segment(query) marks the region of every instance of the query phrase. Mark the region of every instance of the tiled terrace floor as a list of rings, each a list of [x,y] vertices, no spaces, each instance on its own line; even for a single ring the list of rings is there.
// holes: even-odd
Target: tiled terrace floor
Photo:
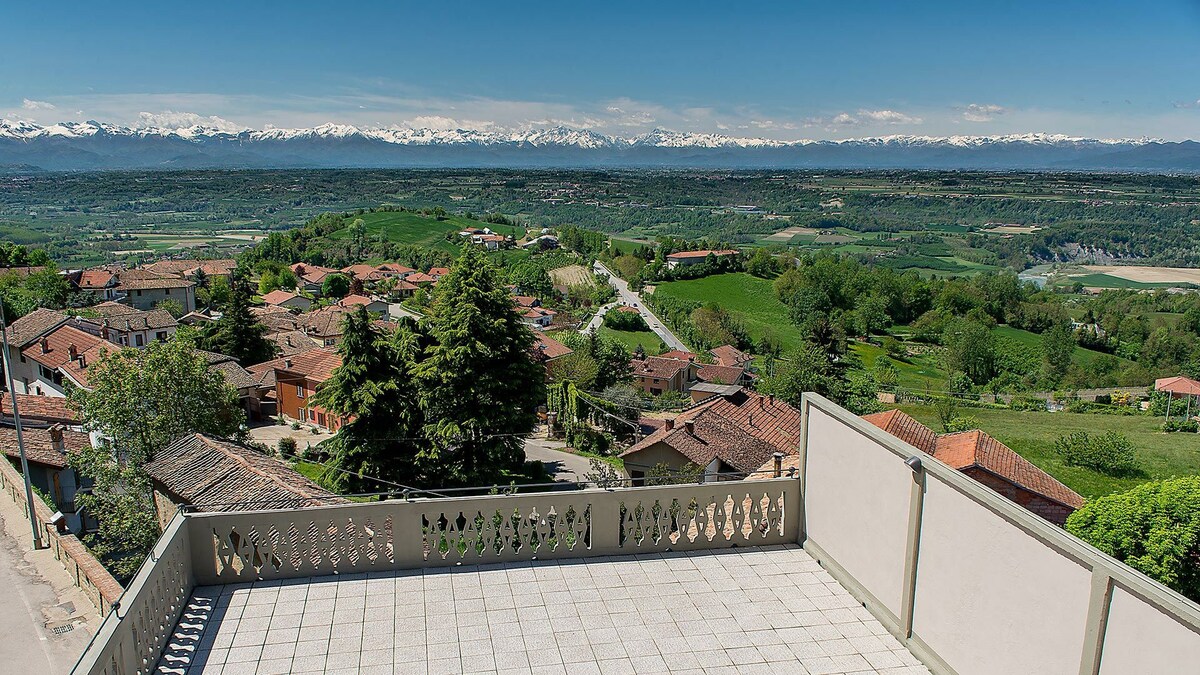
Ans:
[[[793,546],[690,553],[673,553],[394,572],[197,589],[160,666],[160,672],[213,673],[628,673],[928,673],[927,669],[803,550]]]

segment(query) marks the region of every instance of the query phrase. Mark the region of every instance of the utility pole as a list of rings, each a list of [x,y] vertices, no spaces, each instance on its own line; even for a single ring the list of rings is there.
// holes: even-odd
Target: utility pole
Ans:
[[[4,312],[3,302],[0,300],[0,339],[3,345],[3,365],[7,379],[7,383],[12,410],[17,441],[21,463],[21,468],[24,480],[28,512],[32,529],[33,547],[35,551],[41,548],[41,538],[35,509],[28,462],[23,440],[23,433],[14,386],[7,330],[7,324]]]

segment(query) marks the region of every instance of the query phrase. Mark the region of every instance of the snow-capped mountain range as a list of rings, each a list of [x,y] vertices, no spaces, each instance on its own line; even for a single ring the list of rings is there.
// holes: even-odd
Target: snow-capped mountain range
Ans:
[[[902,135],[829,141],[788,141],[658,129],[632,137],[617,137],[565,126],[517,131],[413,128],[401,126],[367,128],[331,123],[304,129],[267,128],[234,131],[210,126],[166,127],[133,127],[90,121],[41,125],[26,121],[0,120],[0,168],[22,167],[49,170],[310,167],[629,167],[1040,169],[1096,169],[1187,172],[1200,171],[1200,144],[1193,141],[1171,142],[1154,139],[1097,139],[1038,133],[996,136],[960,136],[938,137]]]

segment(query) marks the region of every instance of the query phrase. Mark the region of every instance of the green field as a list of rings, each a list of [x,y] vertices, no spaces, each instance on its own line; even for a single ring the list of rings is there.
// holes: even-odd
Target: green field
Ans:
[[[1041,351],[1043,339],[1041,335],[1008,326],[1004,325],[992,328],[992,333],[998,337],[1004,337],[1012,339],[1026,346]],[[1076,364],[1082,366],[1088,365],[1097,358],[1105,355],[1105,353],[1078,347],[1073,352],[1072,361]],[[1133,365],[1132,361],[1118,357],[1116,357],[1122,368]]]
[[[613,329],[602,325],[598,328],[598,334],[619,341],[631,352],[635,351],[638,345],[642,346],[646,353],[651,355],[657,352],[662,341],[656,334],[650,331],[626,331]]]
[[[1068,277],[1068,281],[1072,284],[1076,282],[1080,283],[1087,287],[1145,290],[1183,286],[1188,284],[1176,283],[1154,283],[1133,281],[1128,279],[1101,273],[1088,274]]]
[[[441,220],[413,212],[375,212],[361,215],[366,225],[368,239],[374,239],[382,234],[388,242],[432,247],[456,253],[461,242],[456,233],[468,228],[489,228],[498,234],[511,235],[518,238],[525,234],[522,227],[492,224],[459,216],[447,216]],[[332,239],[346,239],[351,235],[347,227],[331,234]]]
[[[668,282],[656,285],[655,295],[668,295],[705,304],[713,301],[741,319],[750,337],[756,341],[765,334],[770,333],[778,338],[785,351],[799,347],[804,341],[799,329],[788,319],[788,308],[777,298],[771,281],[742,273],[728,273],[692,280]]]
[[[962,408],[959,414],[976,418],[979,428],[996,438],[1085,497],[1090,498],[1127,490],[1149,479],[1159,479],[1200,473],[1200,434],[1177,433],[1167,434],[1158,430],[1161,420],[1147,415],[1124,416],[1118,415],[1033,412],[1020,412],[1003,409],[974,409]],[[1147,478],[1114,478],[1085,469],[1065,465],[1054,451],[1054,442],[1059,436],[1080,430],[1092,434],[1115,431],[1126,435],[1136,447],[1141,466],[1147,474]],[[900,408],[936,431],[941,431],[933,406],[904,405]]]

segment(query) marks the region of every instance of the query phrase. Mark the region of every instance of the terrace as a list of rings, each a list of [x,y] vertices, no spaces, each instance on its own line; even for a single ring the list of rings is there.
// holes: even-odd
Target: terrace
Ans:
[[[175,518],[75,669],[76,673],[191,672],[705,672],[1170,673],[1200,659],[1200,607],[816,395],[805,400],[799,476],[691,485],[335,505],[293,510],[180,514]]]

